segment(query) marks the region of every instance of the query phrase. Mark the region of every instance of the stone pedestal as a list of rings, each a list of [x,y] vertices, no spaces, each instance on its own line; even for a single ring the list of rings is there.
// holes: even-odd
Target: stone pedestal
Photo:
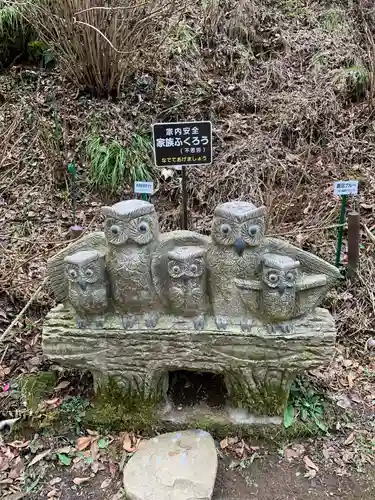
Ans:
[[[212,317],[207,319],[204,330],[195,331],[192,320],[161,315],[156,328],[145,328],[144,317],[140,314],[132,328],[124,330],[121,318],[115,315],[108,315],[102,329],[77,329],[73,310],[60,305],[49,312],[44,324],[43,335],[43,349],[46,356],[53,361],[63,365],[87,370],[93,373],[99,386],[102,379],[113,378],[124,390],[124,398],[144,399],[158,405],[160,421],[178,420],[182,423],[201,418],[204,412],[215,423],[229,423],[241,420],[246,424],[266,422],[268,417],[281,417],[288,397],[290,385],[297,374],[321,365],[330,360],[333,354],[335,339],[334,320],[327,310],[318,308],[311,315],[290,321],[288,333],[279,332],[271,333],[260,323],[255,323],[249,332],[243,332],[234,320],[225,331],[218,330]],[[167,402],[169,373],[178,370],[222,374],[228,396],[226,408],[217,409],[209,408],[203,411],[193,407],[178,411]],[[271,419],[270,423],[277,423],[278,419]]]

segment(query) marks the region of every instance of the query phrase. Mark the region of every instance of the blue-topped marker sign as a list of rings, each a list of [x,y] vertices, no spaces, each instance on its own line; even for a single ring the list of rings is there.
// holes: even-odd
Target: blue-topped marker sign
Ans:
[[[145,194],[152,195],[154,190],[154,186],[152,181],[135,181],[134,184],[134,192],[140,194]]]

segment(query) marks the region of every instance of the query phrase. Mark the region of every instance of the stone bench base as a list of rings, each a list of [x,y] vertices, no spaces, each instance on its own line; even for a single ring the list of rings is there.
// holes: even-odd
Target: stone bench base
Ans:
[[[124,331],[121,318],[117,316],[108,316],[102,328],[81,330],[77,328],[73,310],[60,305],[50,311],[43,326],[43,350],[47,358],[64,366],[86,370],[92,373],[97,386],[109,379],[114,380],[123,389],[126,400],[143,400],[154,405],[160,418],[165,421],[176,421],[177,416],[187,423],[198,409],[187,408],[182,412],[167,405],[170,372],[184,370],[222,375],[227,393],[227,408],[213,409],[208,413],[219,422],[234,422],[237,418],[243,423],[279,423],[289,394],[290,385],[298,373],[320,366],[330,360],[334,352],[335,332],[334,320],[327,310],[319,308],[310,316],[290,321],[290,333],[269,333],[267,327],[257,323],[247,332],[242,331],[238,324],[231,324],[226,331],[218,330],[213,318],[207,318],[204,330],[194,330],[193,321],[165,316],[161,316],[155,329],[141,326],[144,322],[140,321],[131,328]],[[243,410],[235,415],[234,408]]]

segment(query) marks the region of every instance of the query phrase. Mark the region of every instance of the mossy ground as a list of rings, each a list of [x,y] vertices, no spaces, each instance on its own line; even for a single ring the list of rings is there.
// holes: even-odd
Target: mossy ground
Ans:
[[[209,431],[217,438],[222,438],[229,435],[234,435],[277,444],[304,437],[315,437],[322,435],[322,431],[310,420],[303,422],[297,416],[291,426],[286,429],[283,425],[267,424],[233,424],[226,422],[212,414],[205,417],[200,413],[186,424],[178,422],[165,422],[160,415],[160,402],[155,399],[131,395],[111,379],[101,384],[96,393],[90,400],[80,396],[67,397],[57,408],[46,408],[44,401],[51,397],[58,378],[54,372],[42,372],[24,377],[20,380],[21,393],[31,415],[20,427],[29,427],[44,433],[67,432],[78,435],[83,428],[90,428],[105,432],[128,430],[133,430],[150,435],[156,433],[187,429],[194,427]],[[283,391],[267,403],[259,398],[259,411],[264,411],[263,416],[268,411],[277,410],[279,415],[283,408],[288,394]],[[329,406],[325,413],[325,421],[328,428],[332,427],[336,417],[335,413]],[[254,408],[254,401],[245,400],[249,408]]]

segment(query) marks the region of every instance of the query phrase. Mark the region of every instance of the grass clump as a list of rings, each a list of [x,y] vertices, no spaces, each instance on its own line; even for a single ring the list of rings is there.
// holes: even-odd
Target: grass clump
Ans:
[[[124,80],[142,66],[152,61],[158,53],[160,47],[171,27],[179,21],[179,13],[183,11],[184,0],[128,0],[125,5],[119,5],[118,0],[110,0],[95,6],[88,0],[60,0],[49,2],[40,2],[32,12],[30,21],[42,38],[53,50],[60,59],[65,75],[79,87],[90,91],[93,95],[103,97],[117,97]]]
[[[338,30],[347,30],[347,24],[345,14],[342,10],[335,8],[331,8],[326,11],[322,14],[320,22],[323,29],[328,32],[332,32]]]
[[[115,140],[104,144],[99,135],[94,134],[89,136],[86,142],[86,152],[87,158],[90,164],[89,177],[90,184],[97,189],[103,188],[113,193],[125,184],[130,185],[137,180],[152,180],[152,168],[150,159],[151,143],[149,136],[137,135],[133,136],[129,146],[125,147]]]
[[[30,27],[24,19],[23,14],[29,6],[33,5],[32,1],[0,0],[0,69],[5,68],[27,51],[27,45],[32,36],[32,31]]]

